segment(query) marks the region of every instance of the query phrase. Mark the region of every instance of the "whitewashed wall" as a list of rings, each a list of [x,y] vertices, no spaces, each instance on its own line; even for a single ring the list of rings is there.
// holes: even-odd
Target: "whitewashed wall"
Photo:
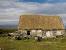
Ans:
[[[27,33],[27,31],[25,30],[20,31],[23,33]]]
[[[47,31],[46,33],[46,37],[54,37],[53,32],[51,31]]]
[[[33,36],[36,36],[37,35],[37,31],[35,30],[31,30],[30,34]]]
[[[64,33],[64,31],[60,30],[59,30],[54,34],[59,35],[63,35]]]
[[[37,36],[38,36],[42,37],[42,30],[37,30]]]
[[[57,30],[54,34],[54,31],[48,31],[36,30],[31,30],[30,33],[30,35],[35,36],[39,36],[43,38],[48,38],[46,37],[50,38],[55,37],[57,35],[63,35],[64,33],[64,31],[62,30]],[[26,33],[27,35],[27,31],[25,30],[20,31],[23,33]]]
[[[38,36],[42,37],[42,30],[31,30],[31,35],[34,36]]]

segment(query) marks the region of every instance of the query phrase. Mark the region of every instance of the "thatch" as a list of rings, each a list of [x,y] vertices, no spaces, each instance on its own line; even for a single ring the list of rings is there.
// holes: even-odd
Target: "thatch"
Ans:
[[[58,16],[47,16],[35,15],[23,15],[21,16],[20,16],[18,29],[20,30],[25,29],[44,29],[42,30],[50,29],[48,30],[57,29],[64,29],[64,26],[62,21],[60,17]]]

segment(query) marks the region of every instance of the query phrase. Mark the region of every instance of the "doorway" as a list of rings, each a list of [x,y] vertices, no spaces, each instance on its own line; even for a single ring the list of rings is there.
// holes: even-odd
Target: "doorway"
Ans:
[[[30,35],[30,31],[27,31],[27,35]]]

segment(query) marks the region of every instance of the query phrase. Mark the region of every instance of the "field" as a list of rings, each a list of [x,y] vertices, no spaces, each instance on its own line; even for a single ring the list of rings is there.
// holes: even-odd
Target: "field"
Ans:
[[[60,38],[55,40],[51,39],[50,39],[46,40],[48,39],[43,40],[40,42],[35,41],[34,39],[22,40],[18,40],[8,39],[8,37],[0,37],[0,48],[2,48],[2,50],[66,50],[66,38],[60,39]]]
[[[3,50],[66,50],[66,37],[62,38],[64,39],[59,38],[54,40],[55,39],[44,39],[40,42],[37,41],[33,39],[20,40],[10,39],[7,37],[7,33],[12,32],[16,31],[14,30],[16,29],[12,30],[9,30],[5,29],[7,30],[0,29],[0,50],[2,49]]]

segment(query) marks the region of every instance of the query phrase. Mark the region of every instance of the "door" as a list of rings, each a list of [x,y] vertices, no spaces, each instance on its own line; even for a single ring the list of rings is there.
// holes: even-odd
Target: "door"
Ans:
[[[30,31],[27,31],[27,35],[30,35]]]

